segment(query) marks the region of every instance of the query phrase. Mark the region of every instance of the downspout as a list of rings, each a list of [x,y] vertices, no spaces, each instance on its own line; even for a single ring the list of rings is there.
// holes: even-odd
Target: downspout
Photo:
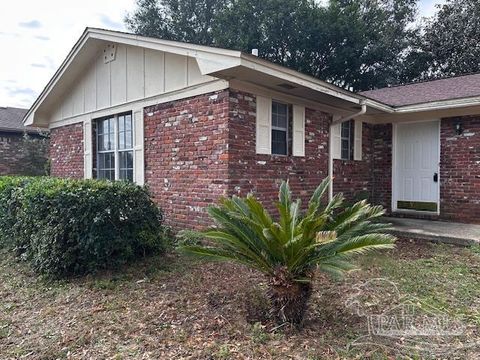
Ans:
[[[332,142],[332,126],[335,124],[344,122],[352,119],[358,116],[365,114],[367,109],[367,106],[364,100],[360,101],[361,109],[359,112],[343,117],[337,118],[339,119],[334,119],[330,125],[329,138],[329,156],[328,173],[330,178],[329,193],[329,200],[333,199],[333,184],[334,172],[333,165]]]

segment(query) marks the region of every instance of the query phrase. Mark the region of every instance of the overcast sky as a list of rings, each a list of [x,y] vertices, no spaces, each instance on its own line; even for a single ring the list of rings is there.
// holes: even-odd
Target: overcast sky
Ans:
[[[125,30],[123,20],[127,12],[133,11],[135,0],[82,0],[78,1],[64,0],[13,0],[4,3],[0,12],[0,106],[29,107],[41,91],[87,26],[118,30]],[[435,4],[444,2],[444,0],[420,0],[420,15],[429,16],[433,14]]]

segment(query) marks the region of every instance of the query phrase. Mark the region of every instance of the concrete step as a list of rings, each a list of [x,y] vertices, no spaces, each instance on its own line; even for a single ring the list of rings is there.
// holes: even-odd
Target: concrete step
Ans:
[[[407,218],[385,217],[384,220],[392,224],[392,233],[398,237],[452,244],[464,246],[480,245],[480,225],[468,224],[449,222],[414,219]]]

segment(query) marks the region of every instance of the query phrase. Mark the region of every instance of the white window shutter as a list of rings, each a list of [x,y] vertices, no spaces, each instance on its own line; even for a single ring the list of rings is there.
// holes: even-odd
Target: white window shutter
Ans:
[[[258,96],[256,98],[256,152],[259,154],[271,154],[271,115],[272,101],[270,98]]]
[[[92,158],[93,160],[92,141],[92,123],[91,119],[86,119],[83,124],[84,154],[84,179],[91,179],[93,172],[93,163]]]
[[[144,125],[143,108],[133,111],[134,135],[134,180],[136,184],[140,185],[144,185]]]
[[[354,127],[354,160],[362,160],[362,129],[363,125],[361,120],[355,120]]]
[[[305,107],[297,105],[293,105],[293,150],[292,152],[293,156],[305,156]]]
[[[331,146],[332,158],[335,159],[341,159],[341,123],[335,123],[330,126]]]

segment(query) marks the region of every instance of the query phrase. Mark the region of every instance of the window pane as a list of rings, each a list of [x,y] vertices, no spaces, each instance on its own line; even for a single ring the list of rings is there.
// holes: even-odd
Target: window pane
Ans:
[[[123,132],[125,128],[125,124],[124,121],[125,119],[123,115],[118,117],[118,130],[119,132]]]
[[[97,137],[97,149],[101,151],[104,147],[103,136],[99,134]]]
[[[346,139],[342,139],[341,144],[341,158],[346,160],[350,159],[350,154],[349,141]]]
[[[131,131],[126,131],[125,134],[125,148],[128,149],[132,148],[133,146],[133,132]]]
[[[277,130],[273,129],[272,132],[272,154],[287,155],[287,132],[282,130]]]
[[[133,147],[133,138],[132,125],[131,121],[132,121],[131,115],[126,115],[124,116],[120,116],[119,119],[119,143],[118,148],[119,150],[130,149]]]
[[[285,104],[274,102],[272,102],[272,126],[275,127],[281,128],[287,130],[288,106]]]
[[[96,130],[97,136],[99,136],[103,134],[103,122],[101,121],[97,121]]]
[[[123,151],[119,153],[119,157],[120,169],[119,178],[121,179],[133,181],[133,151]]]
[[[132,129],[132,116],[130,114],[126,114],[128,115],[125,115],[125,130],[127,131],[131,131]]]
[[[124,114],[113,117],[101,119],[97,121],[97,169],[96,174],[97,178],[115,180],[116,176],[121,179],[125,179],[133,181],[133,127],[131,114]],[[118,156],[118,164],[116,164],[116,156]]]
[[[341,158],[346,160],[350,160],[353,159],[353,127],[352,125],[353,121],[348,121],[341,124]]]
[[[125,149],[125,134],[124,132],[120,132],[119,135],[119,139],[118,148],[121,149]]]
[[[108,134],[108,143],[107,141],[108,146],[108,150],[113,150],[114,148],[114,133],[112,132]]]
[[[115,164],[115,155],[112,151],[108,153],[99,153],[98,156],[98,176],[96,176],[100,179],[105,179],[114,180],[115,178],[114,172]]]

